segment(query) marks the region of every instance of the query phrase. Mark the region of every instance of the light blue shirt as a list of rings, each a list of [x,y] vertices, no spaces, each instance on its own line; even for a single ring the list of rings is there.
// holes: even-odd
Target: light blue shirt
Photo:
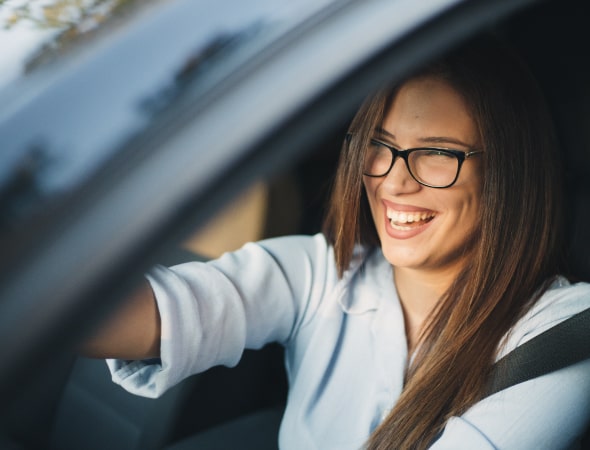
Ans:
[[[369,253],[358,250],[342,280],[338,278],[332,250],[321,234],[312,237],[298,236],[279,238],[248,244],[241,249],[208,263],[191,262],[170,268],[156,267],[148,276],[156,297],[161,317],[161,364],[149,364],[143,361],[108,360],[113,380],[135,394],[154,398],[186,377],[217,365],[237,365],[244,348],[259,348],[275,340],[285,346],[285,361],[290,389],[279,438],[281,449],[359,449],[396,402],[402,390],[408,357],[403,315],[393,280],[392,268],[378,249]],[[433,449],[554,449],[569,448],[590,417],[590,360],[509,388],[477,403],[462,416],[451,419]],[[501,344],[500,357],[543,331],[590,306],[590,284],[570,284],[561,278],[518,323]]]

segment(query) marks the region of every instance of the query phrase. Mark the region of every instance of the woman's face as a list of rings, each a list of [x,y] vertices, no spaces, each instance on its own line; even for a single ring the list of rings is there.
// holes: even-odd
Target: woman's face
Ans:
[[[468,245],[478,222],[481,182],[481,156],[477,155],[465,160],[456,183],[448,188],[440,189],[425,187],[412,178],[402,158],[396,160],[389,174],[381,178],[364,177],[364,183],[372,214],[386,259],[395,267],[431,271],[450,270],[454,273],[462,268],[464,251]],[[422,147],[447,147],[467,152],[480,147],[478,130],[462,97],[445,81],[431,76],[407,81],[398,92],[380,130],[375,132],[375,137],[399,149]]]

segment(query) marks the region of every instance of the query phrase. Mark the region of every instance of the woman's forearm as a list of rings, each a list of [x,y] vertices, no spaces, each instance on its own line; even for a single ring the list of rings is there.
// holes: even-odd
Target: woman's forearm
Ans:
[[[83,342],[79,352],[85,356],[99,358],[140,359],[158,357],[160,352],[160,318],[155,297],[149,284],[146,280],[98,329],[91,337]]]

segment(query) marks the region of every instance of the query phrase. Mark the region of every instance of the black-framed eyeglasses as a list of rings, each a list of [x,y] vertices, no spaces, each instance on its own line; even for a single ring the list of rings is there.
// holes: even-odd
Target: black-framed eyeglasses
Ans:
[[[366,149],[363,174],[370,177],[384,177],[389,173],[398,157],[403,159],[410,174],[416,181],[422,185],[433,188],[447,188],[453,185],[457,180],[464,161],[474,155],[481,154],[483,150],[474,150],[467,152],[450,148],[432,147],[423,147],[400,150],[391,145],[373,137]],[[346,140],[350,140],[349,135]]]

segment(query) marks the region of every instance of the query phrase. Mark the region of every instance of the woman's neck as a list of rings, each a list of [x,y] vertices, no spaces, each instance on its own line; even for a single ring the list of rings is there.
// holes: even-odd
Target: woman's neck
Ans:
[[[433,271],[433,272],[403,268],[394,267],[393,271],[395,284],[403,311],[407,337],[409,354],[414,350],[418,342],[422,329],[425,324],[427,318],[443,294],[447,291],[457,274],[455,268],[451,271]]]

